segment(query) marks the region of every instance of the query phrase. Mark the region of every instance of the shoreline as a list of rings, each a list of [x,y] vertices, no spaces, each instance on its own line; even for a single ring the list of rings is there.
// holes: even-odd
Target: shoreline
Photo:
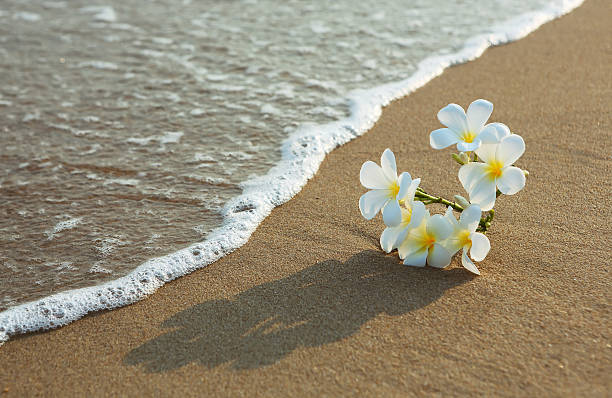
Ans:
[[[608,240],[610,211],[600,200],[610,185],[610,106],[612,95],[609,79],[610,50],[601,39],[612,32],[605,19],[607,3],[602,0],[587,0],[581,8],[545,25],[526,38],[502,47],[491,48],[479,59],[450,69],[418,90],[386,107],[376,125],[365,135],[331,152],[314,177],[292,200],[274,209],[243,247],[211,265],[164,286],[146,300],[109,312],[95,313],[60,329],[16,337],[0,348],[0,359],[6,366],[0,378],[0,392],[7,387],[8,395],[90,393],[98,395],[127,394],[241,394],[270,395],[358,394],[399,395],[411,394],[604,395],[610,388],[610,293],[607,285],[609,250]],[[423,185],[449,197],[461,187],[448,176],[448,151],[433,151],[428,144],[428,132],[439,127],[435,112],[451,101],[465,106],[478,97],[491,100],[496,107],[490,121],[503,121],[526,140],[527,151],[519,163],[532,173],[523,192],[500,201],[490,238],[493,250],[479,267],[484,276],[472,277],[454,261],[449,270],[417,269],[402,267],[394,256],[385,256],[377,246],[382,224],[361,219],[356,202],[364,190],[358,184],[359,166],[366,160],[377,160],[388,145],[396,152],[399,169],[423,178]],[[554,207],[541,198],[557,198]]]
[[[145,298],[167,283],[211,264],[244,245],[255,230],[274,208],[285,203],[298,193],[317,171],[325,156],[338,147],[366,133],[378,120],[384,107],[394,100],[409,94],[441,74],[450,66],[467,62],[479,57],[490,47],[519,40],[543,24],[578,7],[584,0],[572,0],[564,5],[550,5],[537,11],[527,12],[490,27],[489,32],[469,38],[457,52],[444,55],[432,55],[421,61],[416,71],[407,79],[349,93],[347,99],[350,103],[351,112],[346,118],[322,125],[300,129],[285,140],[281,146],[282,158],[267,174],[249,182],[241,194],[231,199],[224,207],[223,224],[211,232],[205,241],[195,243],[169,254],[147,260],[125,276],[97,285],[64,291],[0,311],[0,345],[12,336],[35,331],[52,329],[66,325],[96,311],[111,310],[132,304]]]

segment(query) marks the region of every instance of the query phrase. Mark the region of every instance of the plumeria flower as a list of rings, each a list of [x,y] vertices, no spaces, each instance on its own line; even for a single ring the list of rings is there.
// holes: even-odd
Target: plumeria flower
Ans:
[[[386,149],[381,156],[381,167],[371,161],[367,161],[362,165],[360,173],[360,181],[363,186],[371,190],[360,197],[359,204],[360,211],[364,218],[371,220],[382,208],[383,220],[387,226],[393,226],[400,222],[402,217],[399,202],[407,195],[413,181],[409,173],[405,172],[398,177],[395,157],[393,153],[390,149]]]
[[[461,213],[459,221],[456,220],[451,207],[448,207],[445,216],[453,227],[453,231],[444,244],[447,249],[453,254],[462,249],[462,265],[468,270],[480,276],[480,272],[468,255],[468,251],[474,261],[482,261],[486,256],[490,249],[490,243],[488,238],[483,234],[476,231],[481,218],[481,208],[477,205],[471,205]]]
[[[388,226],[383,232],[380,239],[381,248],[388,253],[397,248],[398,238],[405,230],[413,228],[419,225],[426,212],[425,205],[419,201],[414,202],[414,196],[420,182],[420,179],[414,179],[410,185],[407,195],[403,199],[404,207],[401,207],[400,219],[390,220],[390,223],[394,226]]]
[[[497,124],[487,127],[483,135],[483,145],[474,152],[483,162],[471,162],[461,167],[459,171],[459,180],[469,195],[469,199],[472,204],[478,204],[484,212],[492,209],[495,203],[497,188],[505,195],[514,195],[525,186],[525,174],[521,169],[511,165],[524,153],[525,145],[523,139],[519,135],[511,134],[505,125]]]
[[[431,217],[426,209],[420,224],[415,228],[408,230],[398,238],[401,242],[398,248],[399,255],[405,265],[422,267],[428,264],[434,267],[443,268],[450,264],[452,255],[442,244],[450,235],[453,230],[452,226],[446,218],[438,214]]]
[[[493,103],[483,99],[478,99],[470,104],[466,113],[462,107],[456,104],[449,104],[438,112],[438,120],[447,127],[438,129],[430,133],[430,144],[433,149],[442,149],[456,143],[458,150],[465,152],[473,151],[480,147],[481,141],[479,136],[485,125],[493,110]]]

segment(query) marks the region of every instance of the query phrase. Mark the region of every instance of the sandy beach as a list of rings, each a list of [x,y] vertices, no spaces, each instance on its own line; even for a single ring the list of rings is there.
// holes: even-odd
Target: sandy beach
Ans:
[[[206,268],[165,285],[147,299],[113,311],[96,313],[57,330],[14,337],[0,348],[0,396],[344,396],[608,396],[612,388],[612,326],[610,276],[612,212],[608,203],[612,184],[612,83],[610,79],[612,60],[612,5],[607,0],[588,0],[572,13],[545,25],[520,41],[488,50],[480,59],[451,68],[416,92],[387,106],[372,131],[329,154],[316,175],[296,197],[274,210],[243,247]],[[525,139],[527,150],[517,165],[531,171],[525,189],[515,196],[501,197],[496,205],[496,217],[488,236],[493,246],[476,277],[462,268],[458,258],[445,270],[401,266],[396,254],[386,255],[378,248],[383,222],[362,219],[357,200],[366,191],[359,183],[359,169],[364,160],[378,161],[384,148],[392,148],[398,160],[398,169],[422,178],[422,188],[449,197],[462,191],[449,151],[435,151],[429,147],[429,132],[440,127],[435,113],[451,101],[465,107],[476,98],[485,98],[496,104],[491,121],[503,122]]]

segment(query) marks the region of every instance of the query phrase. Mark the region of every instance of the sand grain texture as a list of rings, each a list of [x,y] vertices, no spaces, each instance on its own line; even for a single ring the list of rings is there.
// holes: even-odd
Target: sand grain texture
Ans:
[[[145,301],[113,311],[95,314],[55,331],[13,338],[0,349],[0,395],[132,395],[331,396],[361,394],[372,396],[448,395],[543,396],[606,396],[612,389],[612,356],[609,267],[611,258],[612,214],[608,203],[612,184],[612,81],[611,2],[604,0],[590,0],[574,12],[544,26],[521,41],[488,50],[479,60],[452,68],[417,92],[388,106],[376,126],[364,136],[334,151],[302,192],[286,204],[274,210],[244,247],[214,264],[167,285]],[[466,106],[475,98],[487,98],[496,105],[491,121],[502,121],[524,137],[528,149],[517,164],[531,171],[525,190],[512,197],[502,197],[496,206],[497,216],[489,235],[493,250],[480,266],[483,276],[474,277],[460,267],[457,260],[446,270],[408,268],[400,265],[395,255],[385,256],[377,245],[383,222],[367,222],[360,217],[356,202],[364,190],[358,183],[359,168],[366,159],[377,160],[386,146],[394,149],[400,169],[422,178],[422,187],[449,196],[462,191],[448,151],[429,149],[428,132],[440,127],[435,113],[450,101]]]

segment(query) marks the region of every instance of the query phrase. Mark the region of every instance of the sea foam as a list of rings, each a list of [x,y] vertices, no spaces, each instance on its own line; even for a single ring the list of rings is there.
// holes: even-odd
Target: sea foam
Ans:
[[[383,107],[393,100],[408,94],[442,73],[445,68],[477,58],[489,47],[520,39],[544,23],[568,12],[580,5],[583,0],[568,0],[534,12],[526,13],[494,27],[486,34],[475,36],[465,42],[464,46],[457,52],[450,54],[431,56],[420,62],[416,72],[408,79],[372,88],[352,91],[347,98],[350,104],[350,115],[343,119],[322,125],[301,127],[282,143],[282,160],[266,174],[244,183],[242,194],[229,201],[224,208],[224,220],[221,226],[210,233],[206,241],[197,243],[169,255],[148,260],[128,275],[100,285],[57,293],[46,298],[12,307],[0,313],[0,342],[6,341],[9,337],[17,334],[59,327],[82,317],[89,312],[116,308],[133,303],[152,293],[167,282],[206,266],[245,244],[255,229],[275,207],[287,201],[296,194],[317,171],[326,154],[341,145],[361,135],[371,128],[381,114]],[[97,13],[95,19],[110,22],[116,19],[114,10],[88,8],[81,11]],[[178,133],[168,134],[161,137],[155,137],[154,141],[170,143],[181,138]],[[324,26],[315,25],[313,30],[324,34]]]

